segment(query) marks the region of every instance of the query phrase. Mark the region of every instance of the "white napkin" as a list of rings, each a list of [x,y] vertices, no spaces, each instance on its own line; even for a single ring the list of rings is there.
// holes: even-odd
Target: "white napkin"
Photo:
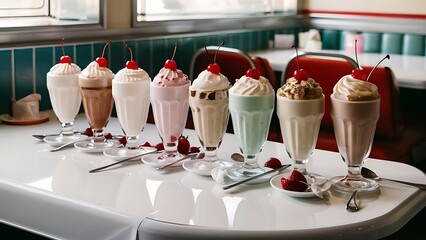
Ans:
[[[309,31],[299,33],[299,49],[306,51],[317,51],[322,49],[322,45],[321,36],[318,30],[314,29],[310,29]]]
[[[327,191],[329,188],[329,180],[324,178],[320,176],[314,175],[309,175],[311,176],[307,178],[308,184],[313,193],[320,198],[323,198],[328,196],[328,192]]]

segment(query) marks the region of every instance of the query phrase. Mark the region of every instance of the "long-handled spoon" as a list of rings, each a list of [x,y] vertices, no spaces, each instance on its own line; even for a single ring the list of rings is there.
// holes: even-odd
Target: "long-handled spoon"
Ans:
[[[72,141],[65,143],[64,144],[59,146],[55,148],[51,148],[50,151],[51,152],[55,152],[59,150],[61,150],[61,149],[74,144],[78,142],[83,141],[90,139],[91,138],[82,138],[78,139],[74,141]]]
[[[135,155],[131,157],[127,158],[124,159],[107,165],[90,170],[89,173],[93,173],[110,167],[124,162],[132,160],[138,157],[144,156],[145,155],[155,153],[159,153],[163,151],[154,150],[152,151],[151,151]]]
[[[346,209],[351,212],[356,212],[360,210],[360,209],[356,201],[356,198],[357,190],[354,190],[351,196],[346,205]]]
[[[361,175],[364,177],[372,179],[378,181],[382,180],[386,180],[400,183],[416,187],[422,190],[426,190],[426,184],[415,183],[398,180],[383,178],[379,177],[375,172],[368,168],[364,167],[362,167],[361,171]]]
[[[40,140],[43,140],[45,137],[50,136],[58,136],[61,134],[34,134],[32,135],[35,139],[36,138]],[[73,132],[76,134],[85,134],[84,132],[76,131]]]
[[[177,160],[162,166],[155,169],[159,170],[162,170],[168,167],[185,160],[191,159],[199,159],[204,158],[205,154],[202,152],[195,154],[191,154],[185,155]]]

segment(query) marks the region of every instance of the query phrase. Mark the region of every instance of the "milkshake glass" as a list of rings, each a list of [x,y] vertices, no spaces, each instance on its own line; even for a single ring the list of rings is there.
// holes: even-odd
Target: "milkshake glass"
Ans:
[[[82,97],[84,110],[90,126],[93,132],[93,137],[89,143],[83,145],[79,144],[81,148],[89,150],[98,150],[100,151],[106,148],[114,146],[113,142],[107,140],[104,136],[104,129],[108,122],[112,112],[114,101],[112,94],[112,79],[115,77],[111,70],[107,68],[105,62],[96,60],[90,63],[82,72],[79,76],[79,84]]]
[[[275,93],[271,85],[267,79],[257,74],[249,74],[258,69],[250,69],[246,75],[237,80],[233,87],[229,91],[229,108],[232,119],[234,132],[241,152],[244,157],[244,162],[242,166],[234,166],[229,168],[225,171],[228,176],[233,179],[244,179],[267,171],[258,164],[258,157],[266,141],[274,108],[275,97]]]
[[[149,109],[150,99],[149,100],[151,79],[147,73],[142,69],[137,67],[137,62],[135,67],[133,69],[128,66],[120,70],[115,76],[112,82],[112,93],[116,108],[117,116],[123,131],[126,137],[126,143],[125,148],[108,149],[103,152],[107,155],[122,157],[128,157],[143,153],[145,151],[139,147],[139,137],[146,123]]]
[[[220,73],[218,74],[213,73],[208,70],[203,70],[193,82],[190,88],[189,104],[191,108],[194,125],[195,130],[199,138],[200,143],[204,150],[205,156],[203,160],[195,160],[191,162],[190,167],[187,163],[183,163],[183,167],[188,170],[203,175],[209,175],[212,169],[218,166],[222,161],[217,156],[217,152],[227,128],[229,117],[229,108],[228,110],[229,96],[228,91],[231,85],[226,77]]]
[[[75,134],[73,128],[73,123],[79,111],[81,103],[81,98],[80,89],[78,83],[78,76],[82,70],[75,64],[71,63],[71,59],[67,56],[63,56],[60,63],[54,65],[46,75],[47,79],[47,86],[52,107],[61,124],[62,128],[61,132],[59,136],[47,137],[44,140],[49,143],[60,144],[77,140],[81,136]]]
[[[164,153],[157,159],[161,160],[165,160],[164,163],[173,161],[182,156],[177,150],[178,141],[185,127],[188,113],[189,105],[188,101],[190,81],[187,76],[180,70],[175,68],[163,67],[155,77],[150,86],[150,99],[154,117],[154,121],[164,146]]]
[[[362,177],[360,172],[363,165],[370,153],[375,133],[376,126],[380,113],[380,97],[377,92],[377,87],[373,84],[366,81],[354,79],[352,76],[345,76],[334,86],[334,92],[331,96],[331,114],[336,140],[341,157],[348,167],[348,171],[345,177],[335,177],[331,179],[334,189],[339,192],[350,194],[355,190],[362,191],[371,191],[376,189],[379,185],[376,181]]]
[[[311,77],[298,83],[296,79],[292,77],[277,91],[277,114],[280,122],[280,126],[284,144],[289,157],[294,161],[293,167],[303,174],[307,176],[306,166],[316,145],[322,118],[324,114],[324,96],[321,87]]]

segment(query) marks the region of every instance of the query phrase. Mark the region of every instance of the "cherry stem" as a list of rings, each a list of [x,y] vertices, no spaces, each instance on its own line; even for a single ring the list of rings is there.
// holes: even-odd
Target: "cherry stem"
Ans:
[[[107,42],[104,47],[102,53],[101,57],[102,57],[103,59],[104,55],[106,48],[110,43],[111,42]]]
[[[211,65],[212,62],[208,53],[208,50],[206,46],[204,46],[205,50],[207,54],[208,59]]]
[[[355,39],[355,43],[354,48],[355,46],[355,56],[358,70],[359,68],[360,70],[360,66],[358,61],[357,50],[357,39]]]
[[[293,44],[289,46],[291,47],[289,48],[294,48],[296,52],[296,59],[298,70],[299,72],[300,68],[298,56],[298,52],[297,47]]]
[[[367,81],[368,81],[373,71],[378,67],[380,63],[384,61],[386,59],[390,59],[390,55],[388,54],[383,58],[382,58],[370,72],[366,80]]]
[[[175,44],[173,54],[171,59],[173,60],[178,46],[178,44],[176,41]]]
[[[131,48],[126,44],[125,46],[130,52],[130,61],[133,61],[133,56]]]
[[[226,42],[221,42],[221,43],[218,47],[214,56],[214,60],[213,63],[216,63],[216,57],[218,52],[221,46],[222,47],[225,43]]]
[[[63,56],[65,56],[64,45],[64,40],[66,39],[62,38],[61,44]]]

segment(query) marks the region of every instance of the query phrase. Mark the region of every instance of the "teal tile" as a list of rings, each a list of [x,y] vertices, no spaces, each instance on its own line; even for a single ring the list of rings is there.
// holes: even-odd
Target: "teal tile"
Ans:
[[[152,49],[153,55],[152,60],[154,75],[158,73],[160,69],[164,66],[164,61],[168,58],[169,54],[167,53],[166,52],[166,45],[165,47],[166,41],[163,39],[154,39],[152,43]]]
[[[207,45],[216,46],[221,45],[219,44],[223,41],[222,40],[218,35],[210,35],[208,36],[207,37]]]
[[[234,33],[232,34],[231,34],[229,38],[230,38],[229,43],[229,44],[226,45],[232,48],[235,48],[240,49],[242,45],[241,40],[241,33]]]
[[[93,44],[93,60],[95,60],[97,58],[102,56],[103,50],[107,42],[98,42]],[[103,57],[107,59],[108,63],[108,67],[110,67],[110,47],[109,45],[105,48],[105,52]]]
[[[250,47],[249,51],[251,51],[255,50],[260,49],[261,44],[260,39],[260,33],[259,31],[255,31],[250,34],[251,35],[250,40]]]
[[[197,50],[203,48],[208,45],[207,40],[207,36],[198,36],[194,38],[195,45],[195,49]]]
[[[57,64],[56,60],[53,59],[53,47],[43,47],[41,48],[36,48],[35,52],[36,56],[35,55],[36,63],[36,92],[42,95],[40,106],[40,110],[44,110],[51,109],[51,104],[47,88],[46,81],[46,75],[54,64]]]
[[[1,68],[0,75],[0,114],[4,114],[9,113],[9,101],[12,97],[12,76],[11,55],[11,50],[2,50],[4,51],[0,51],[0,70]]]
[[[263,30],[265,31],[260,31],[259,36],[259,43],[258,47],[259,47],[258,49],[254,49],[254,50],[267,49],[269,46],[269,31]]]
[[[33,54],[32,49],[17,49],[14,51],[15,59],[15,89],[16,99],[18,100],[34,92],[33,79]]]
[[[184,59],[183,58],[183,54],[182,50],[180,46],[182,41],[182,38],[168,38],[166,39],[165,40],[165,59],[163,60],[163,64],[167,59],[171,59],[172,57],[175,45],[176,44],[178,44],[178,47],[175,54],[174,59],[176,62],[179,69],[181,69],[181,65]]]
[[[241,41],[242,44],[239,49],[243,51],[248,52],[250,51],[250,47],[251,43],[250,44],[251,38],[251,34],[248,32],[244,32],[243,34],[242,32]]]
[[[146,71],[152,79],[154,74],[152,62],[151,40],[139,40],[141,41],[137,41],[137,49],[138,47],[137,56],[138,62],[140,67]]]
[[[182,56],[182,60],[179,65],[180,65],[180,69],[189,76],[190,74],[190,67],[193,55],[196,52],[194,38],[192,37],[186,37],[188,38],[183,38],[180,44],[180,55]]]
[[[94,60],[92,55],[92,44],[82,44],[76,46],[76,52],[75,63],[83,70],[88,64]]]
[[[109,46],[110,50],[109,50],[111,54],[109,58],[108,57],[109,67],[112,72],[116,73],[121,69],[125,67],[125,64],[127,60],[127,54],[128,50],[125,47],[125,43],[120,41],[121,42],[112,42]]]

